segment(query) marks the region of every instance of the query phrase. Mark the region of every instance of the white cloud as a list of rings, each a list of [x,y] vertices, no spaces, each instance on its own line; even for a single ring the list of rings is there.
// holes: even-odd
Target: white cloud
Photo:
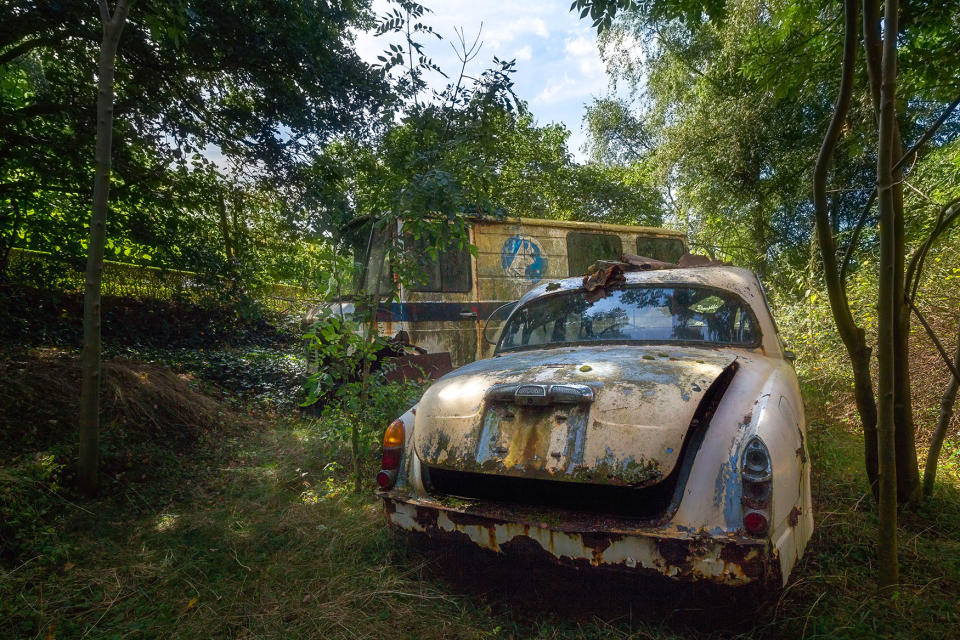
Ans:
[[[514,52],[513,56],[516,60],[526,62],[531,60],[532,56],[532,49],[530,45],[527,45]]]
[[[549,83],[534,99],[534,103],[552,103],[564,100],[578,93],[577,86],[578,82],[565,73],[559,80],[555,80]]]
[[[579,34],[576,38],[566,38],[564,45],[565,58],[571,65],[575,65],[582,75],[592,78],[604,75],[604,66],[600,58],[598,49],[595,42]]]
[[[573,39],[569,38],[565,39],[564,48],[565,52],[575,57],[579,57],[588,56],[596,52],[596,47],[593,41],[589,40],[582,35]]]
[[[541,38],[549,38],[550,33],[544,20],[538,17],[523,17],[505,22],[494,21],[485,25],[482,37],[485,43],[495,50],[499,50],[504,46],[524,37],[534,36]]]

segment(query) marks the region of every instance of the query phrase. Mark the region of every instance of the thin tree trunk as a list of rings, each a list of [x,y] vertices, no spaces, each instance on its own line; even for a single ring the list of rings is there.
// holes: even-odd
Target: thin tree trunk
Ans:
[[[230,231],[225,200],[221,192],[218,196],[218,209],[221,231],[223,238],[225,254],[228,264],[232,266],[235,257],[231,239],[231,233]]]
[[[952,372],[950,381],[944,391],[941,400],[941,407],[936,427],[932,436],[925,466],[923,481],[923,496],[928,497],[932,496],[941,448],[953,415],[954,407],[960,384],[960,378]],[[958,343],[953,361],[954,369],[960,370],[960,325],[958,325]]]
[[[894,227],[894,328],[894,414],[897,478],[897,501],[903,506],[921,500],[921,483],[915,435],[915,428],[911,394],[910,353],[910,327],[911,321],[910,308],[905,293],[905,242],[902,170],[896,169],[891,171],[893,183]],[[902,154],[902,144],[898,128],[895,122],[893,153],[892,158],[899,158]]]
[[[920,481],[912,406],[909,360],[910,308],[904,296],[905,280],[904,276],[905,252],[902,168],[905,155],[894,108],[892,131],[892,158],[899,159],[891,168],[891,194],[893,205],[894,269],[893,274],[894,315],[893,334],[894,356],[894,424],[896,447],[897,487],[898,502],[903,505],[920,499]],[[879,121],[881,108],[883,44],[881,40],[881,24],[878,0],[864,0],[864,40],[868,75],[875,115]]]
[[[112,16],[106,0],[101,0],[100,8],[103,31],[98,68],[97,134],[95,158],[96,167],[85,282],[83,329],[83,343],[81,355],[81,388],[79,426],[80,430],[78,479],[80,488],[90,496],[97,491],[99,458],[98,451],[99,421],[100,358],[101,343],[100,322],[101,289],[105,239],[105,225],[109,200],[109,187],[111,168],[114,66],[117,48],[129,8],[128,0],[118,0]]]
[[[372,362],[366,354],[362,365],[361,384],[359,399],[360,413],[355,418],[351,427],[351,454],[353,462],[354,478],[354,492],[358,493],[362,492],[362,482],[359,446],[359,429],[358,420],[363,418],[369,399],[370,374]],[[374,341],[378,333],[377,317],[379,308],[380,296],[380,285],[384,260],[378,260],[378,265],[374,275],[373,292],[369,311],[370,315],[367,327],[365,348],[369,348]],[[372,227],[366,258],[367,264],[369,270],[373,247],[373,236],[376,227]],[[361,287],[367,283],[361,281]]]
[[[878,580],[881,590],[890,591],[899,582],[897,551],[897,456],[895,425],[895,407],[897,352],[895,336],[899,323],[899,312],[901,301],[896,296],[898,290],[902,293],[902,285],[897,287],[897,216],[892,167],[896,132],[895,108],[897,67],[898,1],[885,0],[884,13],[884,27],[881,62],[880,107],[878,122],[877,173],[880,241],[878,312],[878,423],[879,491],[880,495],[878,525]]]
[[[7,277],[7,270],[9,266],[9,261],[17,231],[19,227],[21,218],[21,211],[15,196],[11,196],[11,207],[13,211],[9,240],[5,240],[2,247],[0,247],[0,282],[6,281]]]
[[[826,186],[827,178],[839,134],[846,118],[852,95],[857,48],[858,24],[856,0],[844,0],[845,36],[840,90],[832,117],[815,165],[813,185],[816,235],[823,263],[825,285],[837,329],[850,358],[854,381],[855,400],[864,431],[864,453],[868,480],[875,493],[878,474],[877,445],[877,412],[870,370],[871,349],[866,342],[864,331],[854,320],[839,272],[836,255],[835,237],[832,232]]]
[[[767,226],[766,212],[762,203],[758,200],[754,210],[753,237],[756,254],[756,271],[761,280],[765,279],[768,270],[767,257],[769,247],[769,243],[766,232]]]
[[[894,378],[894,416],[897,466],[897,491],[898,503],[902,505],[913,503],[921,499],[921,483],[915,436],[914,416],[912,408],[909,340],[911,319],[910,306],[905,295],[905,222],[903,188],[903,172],[899,165],[893,165],[891,171],[893,188],[895,247],[895,268],[894,295],[895,307],[894,342],[895,355]],[[891,159],[900,159],[903,155],[903,146],[899,126],[894,116],[894,140]]]

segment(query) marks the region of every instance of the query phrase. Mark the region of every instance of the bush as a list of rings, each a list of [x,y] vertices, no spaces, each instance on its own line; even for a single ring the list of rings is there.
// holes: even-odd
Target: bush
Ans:
[[[314,370],[305,383],[306,398],[302,406],[311,406],[322,400],[335,400],[354,414],[359,408],[360,385],[363,365],[368,360],[372,366],[377,352],[386,344],[378,334],[368,341],[364,336],[363,327],[350,316],[340,316],[325,308],[304,336],[304,341],[310,368]],[[371,382],[380,382],[380,372],[371,372]]]
[[[347,385],[336,399],[325,404],[318,412],[324,439],[342,445],[349,444],[352,428],[357,427],[359,438],[359,457],[363,460],[374,458],[379,455],[382,436],[387,426],[404,413],[418,401],[426,386],[422,383],[411,381],[387,383],[378,378],[370,386],[368,393],[368,401],[362,409],[358,407],[359,384]]]

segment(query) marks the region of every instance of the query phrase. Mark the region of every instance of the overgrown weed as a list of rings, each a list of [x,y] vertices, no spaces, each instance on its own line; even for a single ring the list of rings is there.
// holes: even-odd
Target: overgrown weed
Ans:
[[[347,416],[333,404],[318,416],[277,412],[254,405],[243,414],[212,398],[224,424],[201,428],[190,453],[173,451],[142,466],[148,478],[134,482],[110,481],[101,499],[81,502],[62,492],[46,493],[56,517],[28,538],[16,560],[4,559],[0,576],[0,615],[12,637],[111,637],[536,638],[784,638],[950,637],[959,622],[955,594],[960,591],[960,486],[945,476],[932,502],[901,516],[901,559],[904,584],[893,601],[877,598],[874,580],[875,509],[863,478],[862,441],[845,398],[807,390],[817,529],[808,551],[784,592],[775,596],[573,571],[520,563],[463,549],[412,546],[386,529],[381,508],[372,493],[379,433],[417,391],[403,385],[379,389],[368,415],[364,494],[350,492]],[[51,474],[36,477],[58,483],[54,466]]]

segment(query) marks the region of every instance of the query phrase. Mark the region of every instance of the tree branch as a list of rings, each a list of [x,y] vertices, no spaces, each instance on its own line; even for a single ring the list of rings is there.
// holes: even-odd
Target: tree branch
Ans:
[[[880,94],[880,79],[881,53],[882,47],[880,25],[879,0],[863,0],[863,24],[865,57],[869,83],[875,118],[879,114]]]
[[[954,377],[960,380],[960,371],[954,363],[934,331],[918,308],[913,300],[908,298],[907,302],[911,308],[914,314],[926,331],[941,357]]]
[[[936,427],[932,436],[925,465],[923,480],[923,494],[927,497],[932,496],[941,449],[950,423],[953,416],[953,411],[958,391],[960,387],[960,379],[954,371],[941,397],[941,407]],[[960,325],[958,325],[958,342],[953,361],[954,370],[960,369]]]
[[[916,297],[927,253],[939,237],[960,215],[960,198],[956,198],[941,209],[936,222],[928,237],[912,256],[905,275],[905,290],[909,290],[908,299],[912,303]]]
[[[936,132],[945,122],[953,112],[960,104],[960,96],[958,96],[941,114],[902,157],[892,166],[894,172],[902,168]],[[870,196],[859,218],[842,260],[840,270],[840,276],[841,282],[845,282],[845,278],[852,255],[858,243],[860,235],[869,215],[870,210],[877,196],[876,186],[874,186]],[[909,274],[907,282],[909,283]]]
[[[840,276],[841,283],[845,283],[846,274],[852,254],[858,243],[860,235],[868,218],[872,206],[876,199],[877,194],[876,187],[874,187],[863,209],[856,225],[852,236],[847,246],[841,263],[840,272]]]
[[[0,54],[0,64],[5,64],[34,49],[45,45],[49,45],[57,42],[57,38],[45,36],[23,41],[1,53]]]
[[[894,171],[901,168],[939,129],[954,111],[960,103],[960,94],[947,107],[934,123],[930,126],[911,148],[909,149],[893,167]]]
[[[848,112],[853,90],[857,32],[857,7],[854,0],[845,0],[845,35],[840,88],[836,104],[815,164],[813,183],[816,230],[824,264],[825,277],[832,308],[838,321],[838,328],[841,333],[855,334],[855,324],[839,279],[836,261],[835,239],[830,223],[826,187],[828,169],[832,163],[837,140]]]

